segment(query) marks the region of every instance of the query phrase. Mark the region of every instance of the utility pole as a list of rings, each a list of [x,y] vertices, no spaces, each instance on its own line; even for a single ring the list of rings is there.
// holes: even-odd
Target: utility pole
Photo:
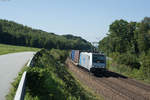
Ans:
[[[98,52],[98,48],[99,42],[91,42],[91,44],[95,47],[91,49],[93,50],[91,51],[95,52]]]

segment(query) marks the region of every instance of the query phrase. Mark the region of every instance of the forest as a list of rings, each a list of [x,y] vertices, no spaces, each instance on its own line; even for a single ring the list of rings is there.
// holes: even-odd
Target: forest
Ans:
[[[20,24],[17,23],[12,21],[4,20],[1,19],[0,22],[0,43],[14,45],[24,46],[40,48],[44,48],[49,49],[53,48],[58,49],[89,49],[91,48],[91,44],[87,41],[83,39],[80,37],[74,36],[69,34],[67,35],[57,35],[53,33],[42,31],[43,30],[34,29],[30,27]]]
[[[122,69],[129,69],[132,71],[134,70],[136,75],[137,73],[139,77],[143,79],[149,79],[150,75],[150,17],[146,17],[140,22],[129,22],[125,20],[121,19],[119,20],[115,20],[109,27],[109,31],[106,37],[102,39],[99,43],[99,50],[104,52],[104,53],[110,57],[119,64],[123,65]],[[128,71],[130,70],[125,70]]]

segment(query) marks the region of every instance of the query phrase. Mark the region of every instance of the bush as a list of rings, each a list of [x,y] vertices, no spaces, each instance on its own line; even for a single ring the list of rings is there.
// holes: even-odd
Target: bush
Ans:
[[[87,93],[74,78],[68,71],[67,69],[62,62],[64,60],[64,62],[67,57],[67,53],[68,52],[64,51],[53,49],[50,51],[48,51],[44,49],[43,49],[37,53],[33,59],[32,66],[34,67],[29,68],[27,72],[27,87],[25,99],[26,100],[30,99],[35,100],[95,100],[95,98],[90,95],[92,94]]]
[[[144,76],[142,76],[150,79],[150,49],[146,55],[145,53],[141,55],[141,60],[140,58],[141,61],[141,65],[142,63],[141,69],[143,73]]]
[[[51,54],[55,59],[55,60],[60,61],[63,63],[63,61],[64,63],[69,54],[66,50],[53,49],[52,48],[50,52]]]
[[[113,59],[108,61],[107,65],[109,66],[107,68],[112,71],[125,75],[129,77],[135,78],[139,80],[143,80],[145,82],[150,83],[150,59],[149,61],[150,57],[150,52],[146,53],[146,54],[144,53],[139,56],[140,58],[141,59],[137,59],[134,55],[132,56],[127,54],[117,55],[118,56],[114,55],[116,53],[110,54],[114,56],[112,57],[117,57],[115,58],[116,60]],[[139,61],[141,62],[138,62]]]
[[[118,64],[124,64],[128,66],[133,69],[134,68],[140,69],[138,68],[140,68],[140,64],[136,56],[131,54],[122,54],[118,55],[118,56],[116,60]]]

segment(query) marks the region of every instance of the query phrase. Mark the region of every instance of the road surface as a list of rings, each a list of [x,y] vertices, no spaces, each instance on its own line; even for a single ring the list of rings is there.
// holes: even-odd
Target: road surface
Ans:
[[[14,53],[3,55],[0,56],[0,100],[5,100],[5,96],[8,94],[9,90],[9,89],[11,86],[11,82],[13,82],[13,81],[17,76],[18,73],[21,69],[28,61],[32,56],[33,58],[34,52],[21,52],[19,53]]]

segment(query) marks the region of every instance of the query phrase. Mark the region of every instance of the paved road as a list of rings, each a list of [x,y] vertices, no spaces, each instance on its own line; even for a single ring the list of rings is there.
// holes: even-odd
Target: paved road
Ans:
[[[13,82],[14,78],[16,78],[18,73],[21,69],[28,61],[31,57],[33,57],[34,52],[23,52],[19,53],[13,53],[5,55],[1,55],[0,58],[0,100],[5,100],[5,94],[6,96],[9,91],[10,86],[11,88],[11,82]]]

